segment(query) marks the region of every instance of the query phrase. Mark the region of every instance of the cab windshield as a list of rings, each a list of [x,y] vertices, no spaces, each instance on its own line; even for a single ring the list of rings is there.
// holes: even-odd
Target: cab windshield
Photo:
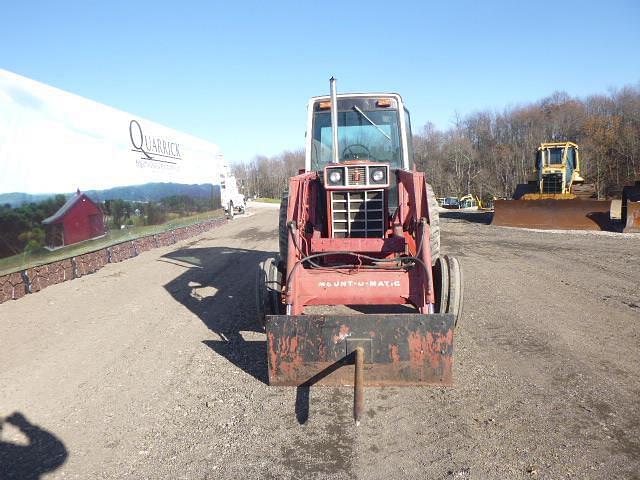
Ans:
[[[385,162],[391,164],[392,168],[402,168],[401,144],[399,135],[398,112],[394,109],[366,109],[356,106],[344,110],[338,109],[338,129],[339,161],[358,160],[367,160],[375,162]],[[331,111],[316,111],[314,115],[311,160],[312,170],[320,170],[326,165],[332,162],[331,150],[332,146]]]
[[[552,148],[547,151],[547,165],[562,165],[563,162],[564,148]]]

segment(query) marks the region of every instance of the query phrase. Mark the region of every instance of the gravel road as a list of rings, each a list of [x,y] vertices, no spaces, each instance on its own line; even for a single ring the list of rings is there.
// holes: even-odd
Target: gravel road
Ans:
[[[156,479],[291,478],[371,479],[385,478],[640,478],[640,236],[526,231],[485,225],[481,215],[446,215],[442,222],[443,251],[459,256],[466,276],[465,315],[455,333],[455,388],[367,388],[365,421],[356,429],[352,420],[352,392],[350,388],[314,387],[308,392],[266,386],[266,345],[254,318],[254,273],[258,262],[277,251],[277,209],[258,205],[227,225],[170,247],[152,250],[123,263],[111,264],[94,274],[0,305],[0,422],[0,478]]]

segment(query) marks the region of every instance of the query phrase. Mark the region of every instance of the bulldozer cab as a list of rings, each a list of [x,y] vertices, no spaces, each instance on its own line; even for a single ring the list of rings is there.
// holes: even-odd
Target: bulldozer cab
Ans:
[[[579,149],[578,145],[572,142],[556,142],[552,143],[542,143],[537,150],[535,169],[538,170],[549,167],[569,166],[575,170],[579,170],[579,162],[578,164],[579,155],[578,151]]]
[[[556,142],[554,143],[542,143],[537,150],[535,166],[537,180],[539,188],[539,193],[546,194],[570,194],[571,186],[575,183],[584,181],[579,174],[579,149],[578,145],[572,142]]]
[[[410,114],[403,104],[402,98],[397,94],[383,93],[385,94],[343,94],[337,95],[338,162],[363,161],[388,164],[391,169],[400,169],[409,170],[413,168],[413,156],[411,138]],[[305,165],[306,171],[320,171],[329,164],[335,162],[332,152],[332,143],[331,105],[329,97],[312,97],[309,102],[308,113],[307,143]]]

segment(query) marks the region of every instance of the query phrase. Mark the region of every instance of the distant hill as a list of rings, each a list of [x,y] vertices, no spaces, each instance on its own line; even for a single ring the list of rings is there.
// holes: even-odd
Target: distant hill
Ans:
[[[208,184],[194,184],[190,185],[173,183],[146,183],[148,184],[130,186],[116,187],[104,190],[95,190],[85,191],[86,194],[95,201],[101,201],[113,199],[120,199],[130,201],[158,201],[166,197],[177,195],[185,195],[197,198],[210,198],[212,194],[212,185]]]
[[[36,202],[42,201],[52,197],[56,195],[55,193],[43,194],[31,194],[14,192],[10,193],[0,194],[0,205],[10,204],[13,207],[18,207],[25,203]]]
[[[153,201],[158,201],[166,197],[177,195],[185,195],[197,198],[211,198],[212,192],[212,184],[192,184],[192,185],[172,183],[147,183],[147,184],[116,187],[103,190],[95,190],[83,191],[93,200],[99,202],[106,200],[119,199],[130,201],[138,201],[142,202]],[[0,194],[0,205],[9,204],[13,207],[18,207],[25,203],[38,202],[50,198],[58,193],[36,194],[31,194],[16,192],[10,193]],[[76,192],[63,193],[67,198]],[[215,190],[219,189],[216,185]]]

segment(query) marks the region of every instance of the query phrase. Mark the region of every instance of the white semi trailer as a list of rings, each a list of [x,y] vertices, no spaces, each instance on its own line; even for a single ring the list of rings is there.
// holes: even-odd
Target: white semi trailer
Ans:
[[[246,206],[246,200],[244,195],[239,190],[236,178],[231,171],[231,169],[227,163],[225,163],[222,168],[222,172],[220,178],[220,182],[221,202],[226,214],[230,218],[234,218],[236,212],[244,213]]]
[[[19,192],[26,194],[45,194],[74,192],[79,188],[84,191],[145,184],[151,182],[187,184],[209,184],[218,185],[223,176],[225,160],[218,145],[169,128],[133,114],[115,109],[4,70],[0,69],[0,194]]]

